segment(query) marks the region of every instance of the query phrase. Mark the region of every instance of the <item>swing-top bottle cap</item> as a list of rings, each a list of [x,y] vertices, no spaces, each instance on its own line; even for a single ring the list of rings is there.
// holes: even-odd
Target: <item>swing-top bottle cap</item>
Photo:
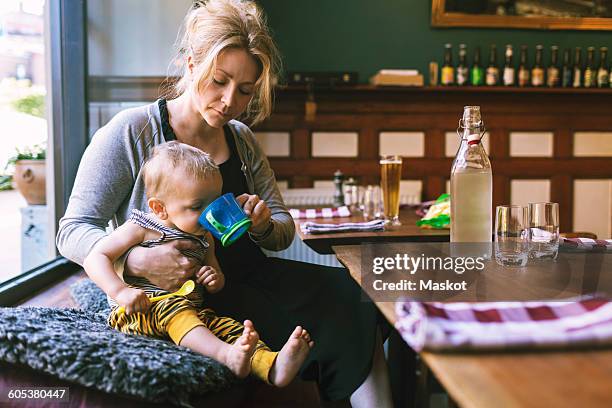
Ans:
[[[463,127],[466,128],[480,127],[482,124],[480,109],[480,106],[465,106],[464,109],[462,121],[463,123]]]
[[[464,130],[464,135],[468,135],[467,136],[468,141],[479,141],[481,136],[480,131],[484,126],[481,117],[480,106],[465,106],[461,122],[461,126]]]

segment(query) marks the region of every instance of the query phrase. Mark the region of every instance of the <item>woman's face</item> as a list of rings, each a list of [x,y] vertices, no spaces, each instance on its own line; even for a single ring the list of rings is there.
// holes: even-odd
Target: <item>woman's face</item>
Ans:
[[[258,67],[254,58],[243,49],[233,48],[227,48],[220,53],[217,59],[217,66],[212,80],[200,93],[192,91],[192,103],[210,127],[221,128],[230,120],[239,116],[244,112],[252,97],[258,72]]]

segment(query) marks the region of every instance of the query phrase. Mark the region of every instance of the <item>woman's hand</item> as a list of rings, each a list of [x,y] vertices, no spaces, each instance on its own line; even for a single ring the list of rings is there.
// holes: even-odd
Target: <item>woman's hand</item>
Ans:
[[[175,292],[185,281],[194,276],[201,266],[194,258],[183,255],[180,251],[191,249],[198,249],[198,244],[189,240],[175,240],[168,243],[150,248],[146,248],[137,246],[132,249],[125,262],[125,273],[131,275],[148,279],[151,283],[160,288],[169,292]]]
[[[241,205],[245,213],[252,220],[252,224],[249,230],[252,233],[261,235],[265,233],[269,226],[271,221],[271,212],[264,201],[260,199],[258,195],[250,195],[246,193],[236,197],[237,202]]]
[[[196,279],[198,283],[204,286],[207,291],[212,294],[219,292],[224,287],[225,283],[225,278],[223,273],[210,266],[206,265],[201,268],[196,274]]]
[[[139,289],[129,287],[125,287],[118,292],[115,296],[114,299],[118,304],[124,308],[126,314],[129,315],[135,313],[144,313],[148,311],[151,305],[150,301],[145,292]]]

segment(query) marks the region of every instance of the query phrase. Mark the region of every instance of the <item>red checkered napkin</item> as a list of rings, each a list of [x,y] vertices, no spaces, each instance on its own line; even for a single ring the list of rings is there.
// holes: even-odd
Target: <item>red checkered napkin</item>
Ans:
[[[597,252],[612,251],[612,239],[603,240],[599,239],[597,240],[586,238],[568,238],[560,237],[560,247],[564,249],[582,251],[592,251]]]
[[[335,208],[327,208],[305,209],[289,209],[291,216],[295,219],[305,219],[322,218],[326,218],[347,217],[351,215],[350,209],[346,206],[342,206]]]
[[[396,302],[397,329],[408,344],[417,351],[425,349],[436,350],[462,350],[560,347],[578,345],[612,345],[612,301],[608,298],[593,295],[561,301],[539,302],[508,302],[452,303],[403,301]]]

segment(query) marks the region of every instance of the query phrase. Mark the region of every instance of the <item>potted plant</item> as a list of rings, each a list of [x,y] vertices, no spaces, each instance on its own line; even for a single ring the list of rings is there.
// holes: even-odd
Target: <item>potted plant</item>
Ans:
[[[14,184],[23,196],[29,205],[42,205],[46,204],[46,179],[45,175],[46,171],[46,150],[45,145],[41,144],[29,147],[22,150],[17,149],[17,153],[8,160],[7,167],[14,166],[14,170],[12,178]]]

